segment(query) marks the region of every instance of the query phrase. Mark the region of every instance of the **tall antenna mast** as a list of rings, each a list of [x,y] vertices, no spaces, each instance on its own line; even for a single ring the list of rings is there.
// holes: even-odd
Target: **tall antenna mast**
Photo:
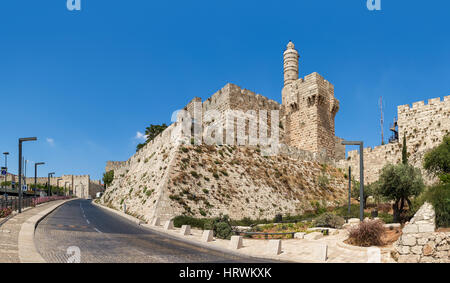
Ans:
[[[384,134],[383,125],[384,121],[383,112],[383,107],[382,96],[380,96],[379,104],[381,116],[380,122],[381,130],[381,143],[383,146],[384,142]]]

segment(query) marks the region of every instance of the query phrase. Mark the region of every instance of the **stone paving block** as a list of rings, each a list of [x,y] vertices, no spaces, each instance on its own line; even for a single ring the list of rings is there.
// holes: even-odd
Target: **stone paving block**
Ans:
[[[242,236],[232,236],[231,239],[230,244],[230,248],[233,249],[239,249],[243,247],[243,241]]]
[[[407,224],[402,230],[403,233],[405,234],[414,233],[418,233],[418,226],[414,224]]]
[[[209,242],[213,241],[213,231],[211,230],[204,230],[202,236],[202,242]]]
[[[281,240],[272,239],[274,240],[269,240],[267,247],[267,253],[273,255],[277,255],[281,254],[282,250],[282,247]]]
[[[421,233],[425,233],[434,232],[435,230],[435,225],[431,224],[421,224],[419,225],[418,226],[418,232]]]
[[[182,225],[180,233],[182,234],[180,235],[190,235],[191,233],[191,226],[189,225]]]

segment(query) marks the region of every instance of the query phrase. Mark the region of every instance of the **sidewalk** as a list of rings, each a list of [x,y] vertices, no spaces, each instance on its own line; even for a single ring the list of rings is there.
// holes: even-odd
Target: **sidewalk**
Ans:
[[[0,263],[20,263],[19,256],[18,240],[20,231],[23,223],[25,223],[29,218],[34,216],[39,213],[55,205],[65,202],[65,200],[59,200],[42,204],[34,208],[25,209],[21,214],[17,214],[9,219],[0,226]]]
[[[267,254],[268,240],[243,238],[243,248],[233,251],[244,255],[262,258],[274,259],[284,261],[310,263],[319,263],[325,261],[318,259],[316,250],[320,244],[326,243],[328,247],[328,254],[327,263],[366,263],[368,258],[366,249],[351,249],[339,247],[337,243],[346,239],[346,233],[343,231],[337,235],[329,236],[316,240],[294,239],[288,239],[282,240],[282,253],[279,255],[271,255]],[[185,236],[181,236],[180,232],[181,228],[174,228],[174,230],[166,230],[161,226],[157,226],[143,225],[147,228],[172,235],[183,239],[192,241],[197,243],[201,243],[202,231],[195,229],[191,229],[191,235]],[[211,247],[229,250],[230,241],[221,239],[214,238],[213,242],[203,243]]]

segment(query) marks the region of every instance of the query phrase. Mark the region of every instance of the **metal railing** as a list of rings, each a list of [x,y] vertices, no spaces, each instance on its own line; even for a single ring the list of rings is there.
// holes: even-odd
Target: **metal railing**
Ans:
[[[14,196],[9,196],[6,200],[3,196],[0,200],[0,208],[1,210],[10,209],[13,211],[15,211],[19,209],[19,198]],[[24,197],[23,199],[22,197],[21,205],[22,209],[25,208],[29,207],[34,206],[35,202],[33,200],[36,198],[32,197]]]

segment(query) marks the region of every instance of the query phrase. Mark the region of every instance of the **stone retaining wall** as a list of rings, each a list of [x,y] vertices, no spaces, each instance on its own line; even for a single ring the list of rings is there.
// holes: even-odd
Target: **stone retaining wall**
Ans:
[[[400,263],[450,263],[450,232],[435,232],[435,212],[431,204],[425,203],[407,225],[403,229],[403,234],[394,245],[393,257]]]

